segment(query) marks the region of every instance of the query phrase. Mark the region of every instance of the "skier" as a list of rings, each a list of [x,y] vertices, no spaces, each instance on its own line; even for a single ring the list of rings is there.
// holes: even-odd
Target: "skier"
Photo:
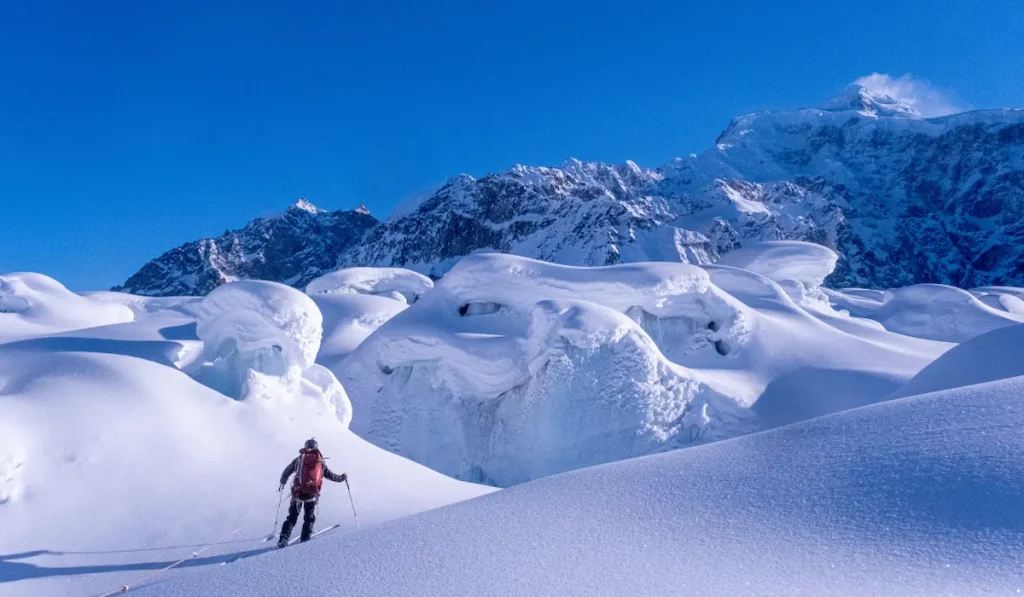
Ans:
[[[285,547],[288,543],[293,529],[298,519],[300,507],[304,509],[304,520],[299,541],[306,542],[311,537],[315,520],[315,512],[323,478],[336,482],[344,482],[348,479],[346,473],[338,475],[329,470],[319,449],[316,439],[308,439],[298,455],[284,470],[280,478],[280,486],[278,491],[283,491],[289,477],[295,474],[291,489],[291,498],[288,516],[282,526],[278,547]]]

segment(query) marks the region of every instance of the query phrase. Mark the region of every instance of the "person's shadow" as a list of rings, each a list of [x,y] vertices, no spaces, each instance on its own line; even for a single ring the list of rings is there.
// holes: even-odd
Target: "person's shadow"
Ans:
[[[7,583],[25,580],[78,575],[115,572],[150,571],[164,569],[182,558],[131,563],[74,565],[70,566],[46,566],[20,561],[40,556],[94,555],[126,553],[138,553],[150,551],[165,551],[179,548],[206,547],[204,545],[176,546],[122,550],[83,552],[66,552],[46,550],[39,550],[0,555],[0,586]],[[174,568],[188,568],[226,563],[267,552],[277,547],[275,546],[260,547],[246,550],[201,557],[188,558]],[[252,543],[258,539],[222,543]],[[125,579],[129,584],[131,579]]]

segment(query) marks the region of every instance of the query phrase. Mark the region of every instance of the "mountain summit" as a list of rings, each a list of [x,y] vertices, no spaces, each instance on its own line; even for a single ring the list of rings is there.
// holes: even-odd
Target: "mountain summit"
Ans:
[[[921,113],[908,104],[891,97],[858,84],[851,84],[839,95],[834,97],[823,105],[823,109],[833,111],[853,110],[869,116],[906,117],[922,117]]]
[[[434,193],[403,208],[381,223],[366,211],[324,212],[303,200],[277,218],[256,220],[240,230],[181,246],[149,263],[118,289],[143,294],[203,294],[220,284],[238,278],[271,279],[301,287],[314,277],[341,266],[402,266],[437,277],[444,274],[456,261],[477,250],[495,250],[574,266],[657,260],[710,264],[731,250],[759,241],[796,239],[826,245],[841,256],[828,285],[886,288],[933,281],[962,287],[1024,283],[1024,110],[987,110],[924,119],[910,105],[856,84],[820,109],[757,112],[736,118],[705,153],[672,160],[656,169],[569,160],[560,167],[516,166],[506,172],[475,178],[465,174],[454,177]]]

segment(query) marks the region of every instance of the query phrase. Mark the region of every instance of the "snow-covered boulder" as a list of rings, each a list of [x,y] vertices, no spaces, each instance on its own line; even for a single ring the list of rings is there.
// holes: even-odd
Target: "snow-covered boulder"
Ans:
[[[302,292],[276,282],[256,281],[241,281],[218,287],[204,298],[198,309],[196,332],[204,344],[204,364],[195,371],[197,379],[227,395],[242,399],[262,398],[284,400],[299,393],[323,400],[334,408],[339,419],[346,424],[352,419],[351,406],[344,390],[329,370],[314,363],[322,338],[322,316],[315,302]]]
[[[38,273],[11,273],[0,275],[0,342],[74,330],[132,321],[135,316],[126,306],[98,301],[71,292],[56,280]]]

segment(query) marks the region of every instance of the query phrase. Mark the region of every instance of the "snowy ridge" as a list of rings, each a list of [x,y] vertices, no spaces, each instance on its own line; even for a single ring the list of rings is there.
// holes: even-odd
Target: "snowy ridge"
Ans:
[[[216,238],[208,238],[184,244],[151,261],[114,291],[151,296],[186,296],[207,294],[218,286],[238,279],[259,279],[280,282],[301,288],[311,280],[335,268],[341,254],[360,242],[378,222],[363,206],[354,211],[324,211],[304,199],[300,199],[281,214],[254,220],[241,229],[227,232]]]
[[[408,203],[381,224],[364,211],[334,212],[294,208],[277,220],[257,220],[238,233],[186,245],[151,262],[125,284],[127,291],[156,295],[204,293],[227,280],[252,277],[273,280],[299,287],[336,267],[401,267],[439,278],[460,259],[478,250],[492,250],[568,265],[595,266],[644,261],[670,261],[706,265],[737,248],[764,241],[797,240],[821,244],[839,254],[838,266],[828,281],[830,287],[896,288],[921,282],[961,286],[1024,285],[1024,110],[985,110],[924,119],[909,106],[864,87],[853,86],[820,109],[757,112],[736,118],[705,153],[671,161],[656,169],[569,160],[560,167],[515,166],[508,171],[476,178],[462,173],[432,194]]]

